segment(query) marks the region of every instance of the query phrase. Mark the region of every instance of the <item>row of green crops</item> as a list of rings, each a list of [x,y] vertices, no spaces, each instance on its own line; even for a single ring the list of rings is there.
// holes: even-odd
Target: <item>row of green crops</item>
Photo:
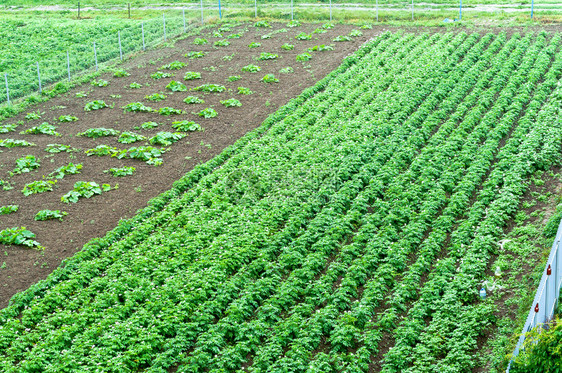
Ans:
[[[121,42],[123,53],[141,50],[143,46],[142,39],[141,21],[108,17],[78,20],[53,17],[22,19],[7,17],[0,20],[0,74],[4,84],[4,73],[8,73],[9,92],[11,100],[38,90],[39,86],[36,63],[39,62],[42,85],[54,83],[67,78],[67,50],[69,54],[71,76],[95,65],[93,44],[95,41],[98,64],[120,56],[119,49],[118,30],[121,34]],[[163,17],[144,20],[145,43],[147,46],[163,39]],[[181,10],[167,13],[166,30],[168,37],[183,31],[183,20]],[[0,104],[7,100],[5,84],[0,90]]]
[[[360,372],[374,369],[386,372],[465,372],[475,368],[474,354],[487,329],[496,322],[496,306],[491,299],[480,301],[477,293],[506,224],[516,212],[531,173],[551,167],[561,156],[562,53],[560,35],[538,34],[516,35],[440,34],[405,35],[385,33],[345,59],[342,66],[275,113],[257,129],[205,165],[197,167],[130,221],[124,221],[104,238],[92,241],[43,281],[16,295],[0,314],[0,368],[6,372],[126,371],[166,372],[172,366],[179,372],[289,371],[300,372]]]

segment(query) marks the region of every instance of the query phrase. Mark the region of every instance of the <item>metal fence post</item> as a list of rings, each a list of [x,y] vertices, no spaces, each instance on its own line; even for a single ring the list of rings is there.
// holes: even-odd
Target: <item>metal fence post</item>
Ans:
[[[218,0],[219,14],[219,19],[222,19],[221,4],[220,0]]]
[[[560,287],[562,280],[562,254],[560,254],[560,241],[558,241],[557,246],[558,250],[556,270],[555,272],[556,284],[556,294],[558,295],[560,291]]]
[[[205,23],[204,22],[204,15],[203,0],[201,0],[201,24]]]
[[[531,20],[533,19],[534,9],[534,0],[532,0],[531,3]]]
[[[39,88],[39,93],[42,93],[41,78],[40,73],[39,64],[40,63],[36,62],[38,78]]]
[[[69,52],[67,49],[67,66],[68,78],[69,82],[71,80],[70,71],[70,63],[69,56]]]
[[[462,19],[462,0],[460,0],[459,7],[459,21],[463,20]]]
[[[291,20],[294,20],[294,15],[293,4],[293,0],[291,0]]]
[[[376,19],[378,23],[379,21],[379,13],[378,0],[376,0]]]
[[[97,54],[95,40],[93,43],[94,52],[95,64],[96,71],[98,71],[98,67]]]
[[[186,32],[186,27],[185,12],[185,8],[182,8],[183,23],[184,33]]]
[[[142,37],[143,51],[146,50],[145,41],[144,30],[144,26],[142,21],[141,24]]]
[[[9,92],[8,82],[7,73],[5,73],[5,81],[6,89],[7,101],[8,105],[10,105],[10,101]]]
[[[120,60],[123,61],[122,44],[121,45],[120,31],[118,31],[118,38],[119,48],[120,56]]]
[[[163,12],[163,33],[164,41],[166,41],[166,26],[165,19],[165,15]]]
[[[330,21],[332,21],[332,0],[330,0]]]
[[[254,0],[255,6],[255,17],[256,19],[258,15],[257,14],[257,0]]]
[[[412,0],[412,11],[411,9],[412,15],[412,22],[414,19],[414,0]]]

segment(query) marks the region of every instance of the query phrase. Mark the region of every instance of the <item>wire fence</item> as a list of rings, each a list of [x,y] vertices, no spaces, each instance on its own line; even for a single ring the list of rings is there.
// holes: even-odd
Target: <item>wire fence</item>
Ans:
[[[162,16],[143,21],[133,20],[119,20],[113,24],[96,26],[105,29],[96,33],[90,41],[71,45],[65,50],[42,59],[28,60],[14,68],[6,63],[3,68],[0,59],[0,79],[4,80],[5,89],[0,89],[0,104],[10,104],[12,100],[40,91],[46,86],[74,76],[97,67],[101,63],[121,58],[128,53],[139,51],[186,31],[188,26],[204,23],[211,18],[218,19],[224,18],[228,12],[230,17],[244,16],[256,18],[270,14],[289,20],[298,19],[304,14],[317,20],[333,20],[338,12],[348,12],[351,18],[355,12],[367,12],[373,21],[379,21],[379,12],[388,9],[379,8],[379,0],[368,3],[337,3],[331,0],[326,0],[322,3],[311,4],[289,0],[284,2],[257,0],[242,3],[217,0],[210,1],[196,0],[192,3],[166,7],[150,6],[137,8],[141,10],[163,11]],[[385,5],[392,6],[395,11],[408,12],[412,20],[428,11],[427,3],[420,3],[416,12],[416,5],[413,0]],[[113,12],[121,10],[131,18],[131,4],[121,4],[114,6],[107,6],[103,8]],[[69,12],[76,12],[77,18],[95,8],[80,6],[79,2],[77,7]],[[451,13],[455,21],[462,19],[462,0],[457,3],[450,3],[449,6],[458,6],[458,13]],[[27,42],[20,39],[21,44]]]
[[[520,337],[514,350],[506,372],[509,372],[514,358],[516,358],[523,347],[527,333],[536,327],[542,327],[552,320],[559,300],[560,289],[562,282],[562,255],[560,247],[560,243],[562,239],[562,221],[559,227],[539,285]]]

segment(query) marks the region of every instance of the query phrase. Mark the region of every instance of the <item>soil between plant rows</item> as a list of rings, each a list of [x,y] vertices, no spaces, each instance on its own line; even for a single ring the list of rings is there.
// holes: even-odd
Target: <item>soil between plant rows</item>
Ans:
[[[218,27],[176,42],[175,47],[148,51],[120,66],[130,73],[130,77],[116,78],[109,72],[99,77],[110,82],[107,87],[94,87],[88,84],[76,88],[64,95],[32,107],[28,111],[1,123],[8,124],[24,121],[14,132],[0,135],[0,139],[23,139],[35,143],[34,147],[4,149],[0,156],[0,179],[9,181],[15,189],[0,192],[0,205],[19,204],[19,212],[0,216],[0,229],[23,226],[32,231],[45,250],[41,251],[15,246],[0,245],[0,263],[5,263],[0,270],[0,307],[5,307],[12,296],[47,276],[65,258],[71,256],[92,238],[102,236],[122,219],[131,217],[152,198],[169,189],[175,181],[199,163],[207,161],[248,132],[258,127],[266,117],[337,67],[344,57],[355,51],[363,42],[389,29],[384,27],[362,30],[363,35],[348,42],[331,42],[335,36],[348,34],[356,26],[338,25],[323,34],[314,34],[312,40],[295,40],[295,36],[302,32],[310,33],[322,24],[305,24],[274,35],[269,39],[261,39],[262,35],[287,27],[283,24],[274,24],[272,28],[256,28],[249,24],[243,24],[223,33],[225,39],[227,35],[247,30],[241,39],[228,39],[231,44],[226,47],[213,47],[214,42],[221,39],[211,36]],[[189,133],[187,137],[172,145],[163,156],[164,163],[157,167],[138,160],[88,156],[83,151],[103,144],[123,149],[144,144],[141,142],[127,145],[118,143],[116,137],[91,138],[74,136],[90,128],[102,127],[135,132],[149,137],[160,131],[175,132],[170,123],[179,120],[192,120],[202,125],[203,131]],[[25,197],[21,192],[25,184],[35,181],[70,162],[84,164],[80,174],[66,176],[57,182],[53,191]],[[76,181],[94,181],[99,183],[119,184],[119,188],[72,204],[61,203],[61,196],[71,190]],[[207,83],[226,85],[232,92],[205,94],[199,92],[170,92],[164,88],[172,80],[180,81],[191,88]],[[168,106],[186,110],[188,114],[165,116],[154,113],[124,113],[121,108],[132,102],[141,102],[153,108]],[[16,158],[32,155],[40,158],[41,166],[35,171],[10,177],[8,173],[14,169]],[[18,133],[45,121],[57,125],[61,137]],[[335,51],[311,52],[313,59],[304,63],[296,62],[295,56],[316,44],[334,45]],[[42,208],[69,212],[64,220],[34,221],[35,214]],[[82,150],[74,153],[59,153],[51,156],[43,149],[53,143],[70,145]],[[137,169],[133,176],[113,177],[103,170],[131,165]],[[103,100],[114,107],[88,112],[84,112],[84,104],[94,100]],[[217,117],[210,119],[201,118],[192,113],[211,106],[219,113]],[[180,70],[164,70],[159,67],[176,60],[189,63]],[[225,108],[219,101],[233,97],[241,101],[243,107]],[[187,105],[182,100],[189,95],[195,95],[205,99],[205,104]],[[254,60],[262,51],[280,55],[277,60],[259,61]],[[157,128],[150,130],[133,130],[147,120],[161,123]],[[143,98],[159,91],[169,96],[164,101],[152,102]],[[155,80],[149,76],[156,71],[174,72],[175,77]],[[201,72],[202,79],[183,81],[185,71]],[[44,112],[41,119],[28,121],[24,119],[26,112],[37,111]],[[79,118],[78,122],[60,123],[55,119],[62,115],[73,115]],[[207,56],[197,59],[189,59],[184,56],[188,51],[205,51]],[[267,73],[274,73],[279,83],[266,84],[259,80]],[[241,72],[241,68],[251,63],[263,68],[259,73]],[[249,88],[255,94],[245,96],[236,93],[239,86]],[[195,37],[204,37],[210,42],[206,45],[193,45]],[[285,51],[279,47],[285,43],[295,44],[294,51]],[[295,73],[281,74],[279,70],[291,65]],[[233,75],[243,76],[239,81],[228,82],[227,78]],[[143,84],[141,89],[128,89],[132,82]],[[250,42],[261,42],[260,48],[247,48]],[[76,97],[76,92],[88,92],[87,97]],[[235,53],[231,61],[224,61],[223,57]],[[110,95],[122,95],[114,99]]]

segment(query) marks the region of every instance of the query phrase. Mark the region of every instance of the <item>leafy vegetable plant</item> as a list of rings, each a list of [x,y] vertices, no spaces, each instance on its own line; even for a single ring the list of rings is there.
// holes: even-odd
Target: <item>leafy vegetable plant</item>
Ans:
[[[64,216],[68,215],[68,213],[63,211],[58,210],[54,210],[44,209],[45,210],[41,210],[36,214],[34,219],[38,221],[43,221],[55,219],[62,221]]]
[[[184,121],[178,121],[172,122],[172,127],[177,130],[183,132],[191,132],[199,130],[201,130],[201,126],[198,124],[192,121],[182,120]]]
[[[69,115],[62,115],[58,117],[59,122],[71,122],[76,121],[79,119],[75,116]]]
[[[201,117],[208,118],[206,119],[216,117],[218,114],[214,109],[210,108],[206,108],[202,110],[197,114]]]
[[[25,246],[30,248],[43,249],[43,247],[36,241],[34,239],[36,235],[24,227],[19,228],[15,227],[13,228],[8,228],[0,231],[0,243],[7,245],[16,245]]]
[[[189,81],[187,80],[201,79],[201,73],[199,72],[195,72],[190,71],[186,72],[184,76],[184,80]]]
[[[168,89],[174,92],[176,92],[187,91],[187,87],[185,85],[180,82],[179,82],[172,80],[166,87],[166,89]]]
[[[226,107],[238,107],[242,106],[242,104],[239,100],[232,98],[228,99],[219,101]]]
[[[119,135],[119,131],[112,129],[105,128],[101,127],[103,128],[91,128],[83,132],[77,134],[76,136],[82,136],[91,138],[95,139],[97,138],[111,136],[115,136]]]
[[[84,108],[84,111],[89,111],[102,109],[108,107],[110,107],[102,100],[95,100],[91,102],[89,102],[87,103]]]
[[[164,100],[168,97],[165,94],[161,93],[156,93],[149,95],[145,96],[145,100],[146,99],[150,101],[155,101],[155,102]]]
[[[116,168],[110,168],[109,170],[105,170],[104,173],[111,173],[112,176],[117,177],[122,177],[132,175],[136,169],[135,167],[125,166],[126,167]]]
[[[75,164],[71,162],[68,165],[59,167],[48,175],[57,179],[62,179],[65,175],[79,174],[83,166],[82,164]]]
[[[222,85],[214,84],[206,84],[193,88],[193,90],[197,91],[201,91],[209,93],[218,93],[226,91],[226,87]]]
[[[91,198],[92,196],[101,194],[103,189],[104,192],[110,190],[109,184],[104,184],[100,187],[98,183],[94,182],[77,181],[74,185],[73,189],[61,197],[61,201],[65,203],[76,203],[81,198]]]
[[[43,123],[37,126],[32,127],[24,131],[20,132],[22,134],[43,134],[53,136],[61,136],[56,130],[57,127],[46,122],[43,122]]]
[[[183,111],[180,109],[175,109],[171,107],[164,107],[157,110],[157,112],[161,115],[166,115],[164,116],[172,115],[176,115],[183,114]]]
[[[136,133],[128,131],[125,131],[120,134],[118,141],[120,143],[127,144],[134,143],[134,142],[146,140],[146,137]],[[155,122],[150,122],[153,123]]]
[[[174,61],[170,63],[161,67],[161,69],[165,69],[174,70],[182,69],[183,67],[187,66],[187,64],[183,62],[179,61]]]
[[[254,93],[248,88],[246,87],[238,87],[238,94],[246,95],[250,95]]]
[[[162,131],[163,132],[159,132],[155,135],[149,139],[149,143],[153,145],[157,145],[168,146],[182,139],[188,135],[184,134],[178,132],[174,133]]]
[[[6,205],[4,206],[0,206],[0,215],[6,215],[12,213],[14,213],[18,211],[19,207],[18,205]]]
[[[126,112],[142,112],[146,113],[151,112],[154,110],[140,102],[132,102],[134,103],[130,103],[123,107],[125,113]]]
[[[279,81],[279,79],[275,78],[274,74],[266,74],[261,80],[266,83],[278,83]]]
[[[187,96],[183,101],[187,104],[201,104],[205,102],[204,100],[196,96]]]
[[[16,162],[16,166],[12,172],[12,174],[17,174],[26,173],[36,169],[40,167],[40,160],[34,156],[32,155],[27,155],[27,156],[20,158],[15,161]]]
[[[25,185],[21,192],[26,196],[40,193],[49,192],[53,190],[53,186],[57,183],[57,180],[38,180]]]
[[[241,68],[242,72],[248,72],[255,73],[260,71],[261,69],[259,66],[251,64],[250,64],[243,67]]]

